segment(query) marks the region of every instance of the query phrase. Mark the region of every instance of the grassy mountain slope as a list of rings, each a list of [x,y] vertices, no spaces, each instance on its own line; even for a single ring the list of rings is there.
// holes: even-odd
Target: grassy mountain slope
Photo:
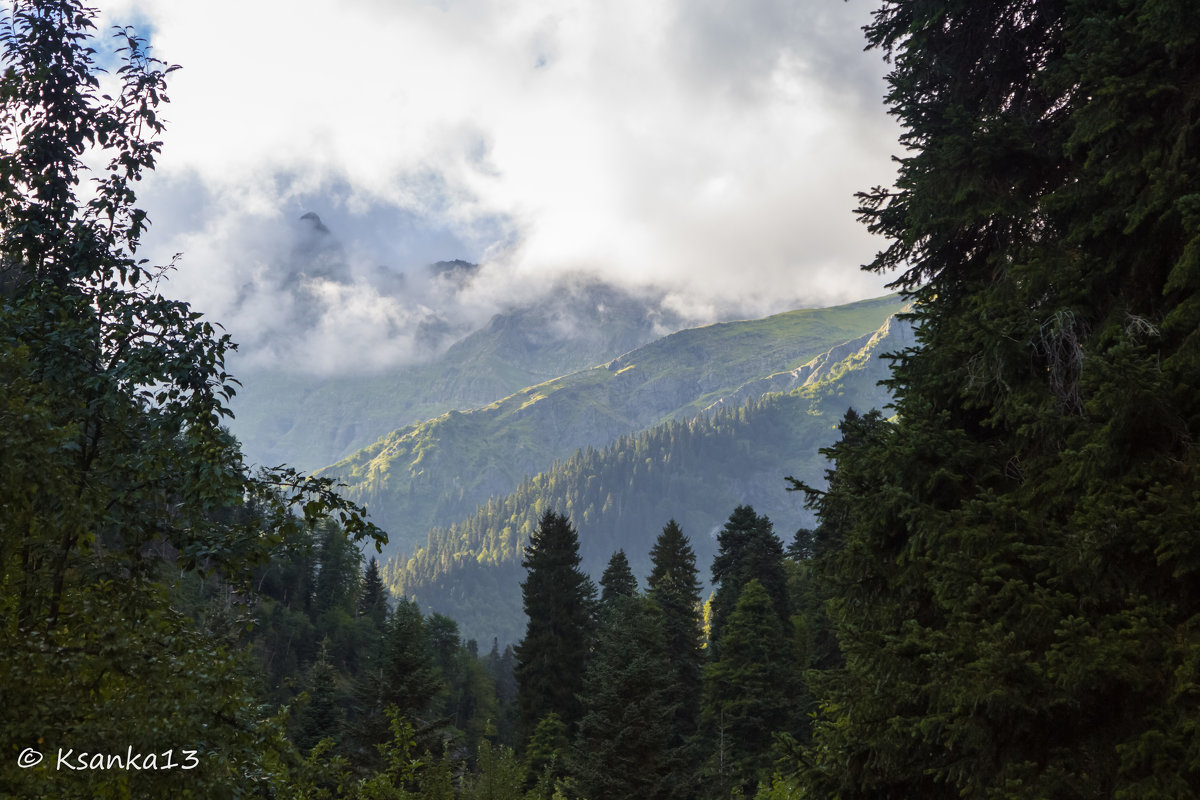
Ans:
[[[367,505],[374,520],[392,535],[391,553],[410,552],[425,541],[428,528],[461,520],[490,497],[511,492],[525,476],[540,473],[581,447],[602,447],[621,436],[673,420],[689,419],[703,409],[746,396],[754,385],[766,389],[766,380],[778,391],[804,382],[805,365],[835,346],[876,329],[900,306],[893,296],[832,308],[795,311],[759,320],[716,324],[672,334],[628,353],[608,363],[531,386],[490,405],[467,412],[452,411],[432,420],[397,430],[325,471],[347,482],[346,495]]]
[[[787,541],[796,529],[812,522],[797,496],[786,492],[783,477],[790,474],[820,486],[825,464],[817,449],[836,440],[836,426],[849,406],[864,410],[888,403],[887,392],[876,384],[888,375],[887,362],[877,357],[912,343],[908,327],[889,319],[879,330],[830,350],[807,369],[785,373],[802,382],[797,388],[718,406],[690,420],[666,422],[636,435],[626,435],[602,449],[584,448],[540,474],[524,480],[510,495],[492,498],[465,521],[431,530],[426,546],[409,559],[389,561],[384,572],[393,591],[458,620],[465,634],[485,641],[493,635],[515,643],[523,633],[524,619],[520,603],[521,553],[541,513],[549,508],[569,515],[580,531],[583,568],[598,577],[612,552],[623,547],[639,579],[650,573],[648,553],[663,525],[673,517],[691,538],[702,574],[706,576],[715,552],[715,533],[736,505],[748,503],[774,520],[778,534]]]
[[[533,304],[496,314],[484,327],[464,337],[430,362],[397,367],[381,374],[330,378],[285,371],[252,371],[241,375],[244,385],[232,405],[237,417],[230,426],[251,462],[270,464],[285,462],[309,471],[329,465],[399,427],[435,417],[448,411],[483,406],[533,384],[600,363],[682,327],[682,319],[663,309],[654,298],[639,298],[609,286],[587,283],[562,285],[553,291],[554,305]]]

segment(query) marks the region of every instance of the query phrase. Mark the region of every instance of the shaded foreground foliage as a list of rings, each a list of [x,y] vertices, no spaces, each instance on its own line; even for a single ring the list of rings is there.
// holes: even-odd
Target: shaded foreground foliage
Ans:
[[[0,82],[0,513],[0,715],[0,785],[19,796],[230,796],[256,791],[287,759],[290,745],[255,698],[238,634],[248,621],[248,578],[275,548],[323,518],[334,517],[353,541],[387,540],[329,485],[286,469],[251,476],[222,424],[235,383],[222,366],[231,341],[191,308],[157,293],[167,267],[153,267],[135,256],[148,219],[134,204],[134,185],[156,160],[168,66],[155,60],[130,29],[116,31],[123,61],[103,94],[89,41],[94,12],[76,2],[15,2],[0,19],[4,72]],[[55,751],[156,754],[154,762],[184,763],[184,748],[194,751],[192,768],[79,772],[55,768]],[[19,769],[16,756],[27,747],[50,754],[39,767]],[[193,608],[184,597],[198,584],[208,585],[213,601]],[[107,161],[85,191],[86,161]]]
[[[817,797],[1179,797],[1200,793],[1198,716],[1200,507],[1196,438],[1200,429],[1200,93],[1200,6],[1180,0],[1052,2],[885,2],[867,30],[869,41],[892,56],[889,103],[905,129],[897,188],[863,194],[862,218],[892,242],[869,268],[903,270],[896,283],[913,301],[919,345],[900,354],[891,380],[897,420],[864,417],[844,430],[827,492],[808,491],[820,515],[818,569],[846,664],[814,677],[823,712],[800,781]]]

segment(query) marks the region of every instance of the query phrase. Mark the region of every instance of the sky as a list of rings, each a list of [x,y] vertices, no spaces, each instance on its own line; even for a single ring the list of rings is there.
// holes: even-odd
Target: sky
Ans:
[[[142,254],[158,262],[182,252],[170,289],[228,327],[251,359],[293,361],[312,371],[369,370],[428,356],[417,331],[434,319],[462,330],[579,272],[653,297],[687,318],[702,322],[883,295],[886,278],[859,270],[884,245],[854,219],[854,192],[893,181],[897,128],[883,106],[885,64],[877,51],[865,52],[861,30],[873,6],[868,0],[369,0],[204,0],[103,0],[101,27],[130,23],[149,38],[155,56],[183,67],[170,76],[163,154],[138,194],[154,225]],[[483,264],[468,285],[433,279],[425,265],[455,258]]]

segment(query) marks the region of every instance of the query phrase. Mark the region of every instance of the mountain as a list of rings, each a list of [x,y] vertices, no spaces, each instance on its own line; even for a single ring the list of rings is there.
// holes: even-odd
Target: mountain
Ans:
[[[423,607],[455,617],[466,637],[517,642],[523,633],[524,619],[520,600],[521,554],[544,509],[568,514],[580,532],[582,569],[597,577],[616,548],[624,549],[636,574],[642,579],[650,572],[649,549],[665,523],[673,517],[690,536],[702,577],[706,577],[716,551],[715,534],[736,505],[749,504],[773,519],[778,534],[787,542],[798,528],[813,523],[799,497],[786,491],[783,476],[792,475],[816,486],[823,485],[825,462],[817,450],[837,440],[837,425],[848,407],[865,410],[886,405],[890,396],[877,382],[889,376],[889,364],[879,356],[913,344],[908,325],[889,317],[878,330],[836,346],[799,367],[758,379],[755,386],[778,386],[781,390],[735,402],[739,393],[686,421],[672,420],[621,438],[600,449],[585,447],[540,474],[523,480],[511,494],[493,497],[463,521],[431,530],[426,545],[409,558],[388,561],[383,575],[396,595],[414,597]]]
[[[579,448],[603,447],[622,436],[672,421],[689,420],[700,412],[803,384],[811,375],[815,358],[830,358],[831,349],[874,331],[900,308],[900,300],[892,296],[831,308],[793,311],[758,320],[714,324],[671,334],[600,365],[530,386],[499,401],[466,412],[452,411],[431,420],[399,429],[323,471],[347,483],[346,496],[366,504],[375,522],[390,532],[389,555],[411,551],[425,542],[430,526],[454,524],[492,497],[511,493],[525,476],[541,473]]]
[[[232,405],[236,417],[230,425],[250,462],[272,465],[284,462],[310,471],[333,463],[398,428],[435,417],[446,412],[484,406],[528,386],[608,360],[684,326],[683,318],[663,307],[660,297],[637,296],[598,282],[563,281],[546,293],[552,302],[543,300],[510,307],[427,362],[397,367],[380,374],[330,378],[277,369],[240,371],[243,384]],[[465,261],[432,264],[428,271],[439,279],[458,283],[469,279],[476,267]]]

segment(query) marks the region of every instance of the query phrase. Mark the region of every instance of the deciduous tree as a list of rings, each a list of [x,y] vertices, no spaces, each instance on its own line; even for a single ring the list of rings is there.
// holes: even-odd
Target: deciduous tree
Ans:
[[[5,689],[0,728],[0,750],[18,752],[43,740],[47,747],[128,747],[146,753],[195,747],[200,764],[193,770],[124,770],[79,776],[42,767],[22,771],[7,757],[0,768],[0,784],[17,796],[234,794],[270,777],[273,755],[287,750],[278,728],[260,717],[233,632],[252,570],[278,545],[328,514],[337,515],[356,540],[380,535],[355,508],[331,493],[332,483],[285,470],[251,476],[222,423],[236,384],[223,367],[231,340],[185,303],[168,299],[157,290],[174,265],[154,266],[137,255],[149,218],[136,204],[134,186],[158,156],[169,66],[155,59],[130,28],[116,31],[122,58],[107,94],[102,91],[90,39],[95,11],[74,0],[16,0],[0,12],[4,70],[0,83],[0,683]],[[171,603],[171,583],[182,575],[218,575],[227,607],[222,623],[202,625],[178,612]],[[85,162],[104,165],[90,174]]]

